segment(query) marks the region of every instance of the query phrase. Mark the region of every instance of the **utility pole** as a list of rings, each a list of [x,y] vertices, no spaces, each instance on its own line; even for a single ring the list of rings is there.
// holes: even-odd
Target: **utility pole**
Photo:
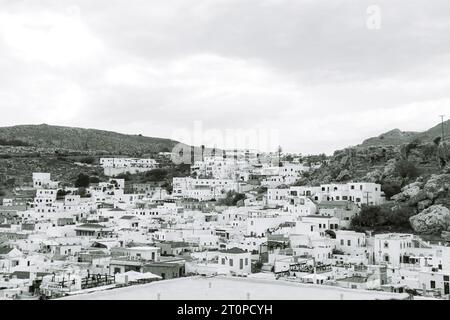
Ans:
[[[445,138],[444,133],[444,116],[446,115],[440,115],[441,119],[441,123],[442,137],[441,135],[442,140],[443,142]]]
[[[368,206],[369,204],[369,194],[371,193],[366,191],[365,194],[366,192],[366,200]]]

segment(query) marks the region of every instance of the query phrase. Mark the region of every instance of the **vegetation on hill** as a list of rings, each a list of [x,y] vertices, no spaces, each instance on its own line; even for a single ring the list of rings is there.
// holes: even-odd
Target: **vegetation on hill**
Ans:
[[[353,217],[351,221],[351,227],[353,230],[362,231],[368,230],[379,231],[402,232],[412,232],[412,228],[410,223],[409,218],[415,214],[415,210],[407,206],[396,207],[390,204],[382,206],[363,206],[359,214]]]
[[[419,143],[427,143],[431,142],[442,134],[442,128],[441,124],[439,124],[423,132],[406,132],[396,129],[390,131],[382,134],[377,137],[373,137],[365,140],[359,147],[382,146],[397,146],[415,141]],[[450,120],[444,122],[444,135],[450,138]]]
[[[222,199],[219,199],[217,202],[218,205],[229,206],[235,206],[239,204],[239,203],[243,204],[242,203],[245,198],[245,194],[234,192],[236,191],[228,191],[226,197]]]
[[[20,140],[15,139],[11,140],[1,139],[0,137],[0,145],[3,146],[17,146],[15,147],[24,146],[30,146],[29,144]]]
[[[22,125],[10,127],[4,127],[0,128],[0,146],[4,142],[14,143],[21,146],[34,146],[42,148],[60,148],[78,150],[94,150],[119,155],[130,155],[141,156],[148,153],[166,152],[171,150],[178,142],[168,139],[146,137],[139,134],[133,135],[122,134],[114,132],[92,129],[88,129],[58,126],[54,126],[43,124],[41,125]]]

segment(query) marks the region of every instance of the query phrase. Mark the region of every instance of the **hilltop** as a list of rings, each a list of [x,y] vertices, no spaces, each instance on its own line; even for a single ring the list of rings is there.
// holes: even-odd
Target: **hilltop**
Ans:
[[[92,151],[103,153],[131,155],[136,156],[140,156],[144,154],[170,151],[178,142],[173,140],[160,138],[146,137],[138,134],[134,135],[124,134],[108,131],[93,129],[86,129],[73,127],[55,126],[44,124],[39,125],[22,125],[0,128],[0,144],[14,146],[57,149],[77,150],[81,152]]]
[[[382,134],[376,137],[373,137],[365,140],[357,147],[384,146],[398,146],[403,144],[415,142],[422,143],[433,142],[434,139],[441,136],[441,123],[423,132],[403,131],[399,129],[395,129]],[[444,133],[446,137],[450,137],[450,120],[444,122]]]

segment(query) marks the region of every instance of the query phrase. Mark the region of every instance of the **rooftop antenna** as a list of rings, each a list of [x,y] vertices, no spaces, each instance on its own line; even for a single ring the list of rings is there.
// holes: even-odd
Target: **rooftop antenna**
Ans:
[[[441,119],[441,123],[442,137],[441,135],[442,140],[443,142],[445,138],[444,133],[444,119],[445,115],[440,115]]]

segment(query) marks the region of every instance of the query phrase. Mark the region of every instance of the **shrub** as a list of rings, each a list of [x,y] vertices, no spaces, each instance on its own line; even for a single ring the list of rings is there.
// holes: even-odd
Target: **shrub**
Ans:
[[[434,144],[438,146],[440,143],[442,138],[440,137],[436,137],[433,141]]]
[[[98,177],[93,176],[89,178],[89,182],[92,183],[99,183],[100,181],[99,177]]]
[[[168,176],[168,172],[166,169],[162,169],[158,168],[159,169],[154,169],[146,172],[145,175],[147,181],[162,181]]]
[[[74,184],[76,188],[85,188],[89,187],[90,179],[91,178],[87,175],[83,173],[80,173],[77,178]]]
[[[419,176],[419,171],[416,166],[412,162],[405,160],[401,160],[396,163],[395,168],[395,172],[399,177],[411,179],[415,178]]]
[[[95,161],[94,157],[85,157],[81,159],[80,160],[81,163],[89,164],[93,164]]]
[[[409,220],[410,217],[415,214],[413,209],[406,206],[392,209],[388,207],[374,206],[363,206],[359,214],[354,217],[351,222],[352,229],[360,230],[366,228],[385,228],[397,230],[411,230],[411,226]]]
[[[377,226],[384,225],[387,221],[386,215],[379,206],[363,206],[359,214],[354,217],[351,222],[351,227],[369,227],[373,228]]]
[[[391,197],[401,192],[401,185],[397,184],[399,183],[391,182],[386,182],[382,184],[382,187],[381,187],[384,192],[386,196],[386,199],[390,201]]]
[[[59,189],[57,192],[57,200],[59,200],[64,199],[65,195],[72,193],[70,191],[66,191],[62,189]]]
[[[236,206],[239,201],[245,199],[245,194],[238,193],[234,191],[229,191],[224,199],[220,199],[218,202],[218,205],[232,206]]]

